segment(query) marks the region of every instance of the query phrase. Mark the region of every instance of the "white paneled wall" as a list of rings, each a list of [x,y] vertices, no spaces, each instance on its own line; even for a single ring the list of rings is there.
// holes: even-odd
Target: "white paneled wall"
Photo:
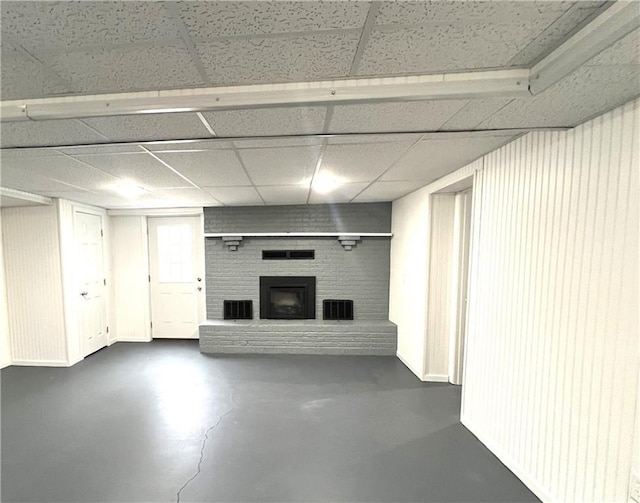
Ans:
[[[463,388],[463,422],[545,501],[570,502],[626,502],[631,464],[639,366],[638,303],[638,264],[640,115],[636,101],[567,132],[533,132],[486,156],[474,188],[474,235],[466,355]]]
[[[453,288],[452,264],[454,252],[454,238],[455,194],[434,194],[431,198],[431,228],[428,293],[427,298],[427,310],[430,314],[427,319],[427,333],[431,336],[427,337],[426,358],[426,367],[428,371],[425,380],[448,382],[449,348],[452,313],[450,308]]]
[[[6,290],[6,283],[4,261],[2,239],[2,224],[1,213],[0,216],[0,368],[3,368],[11,364],[11,353],[9,337],[8,308]]]
[[[8,300],[9,336],[13,363],[32,365],[67,365],[67,353],[65,337],[65,323],[63,309],[60,248],[56,207],[52,206],[3,208],[1,212],[7,295]]]
[[[148,275],[149,268],[147,228],[147,218],[143,216],[115,216],[110,218],[111,228],[111,252],[113,276],[113,286],[115,334],[118,341],[151,341],[150,320],[150,299]]]

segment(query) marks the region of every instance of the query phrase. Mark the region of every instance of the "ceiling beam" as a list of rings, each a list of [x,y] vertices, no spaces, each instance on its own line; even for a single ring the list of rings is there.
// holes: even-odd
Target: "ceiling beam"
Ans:
[[[529,70],[523,69],[501,70],[380,78],[369,78],[310,82],[237,86],[78,96],[6,101],[0,102],[0,119],[4,122],[27,120],[44,120],[156,113],[189,112],[271,106],[320,105],[342,103],[354,103],[403,100],[466,99],[480,98],[529,96],[528,81]]]
[[[530,79],[530,90],[533,95],[539,94],[578,68],[611,45],[640,26],[640,2],[624,0],[616,2],[539,62],[531,68]]]

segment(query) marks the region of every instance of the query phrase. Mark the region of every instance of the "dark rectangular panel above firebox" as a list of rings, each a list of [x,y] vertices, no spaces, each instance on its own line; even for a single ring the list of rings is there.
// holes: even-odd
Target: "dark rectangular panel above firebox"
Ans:
[[[316,280],[315,276],[260,276],[260,319],[315,319],[315,302]]]
[[[315,258],[315,250],[262,250],[262,260],[302,260],[306,259],[310,260]]]

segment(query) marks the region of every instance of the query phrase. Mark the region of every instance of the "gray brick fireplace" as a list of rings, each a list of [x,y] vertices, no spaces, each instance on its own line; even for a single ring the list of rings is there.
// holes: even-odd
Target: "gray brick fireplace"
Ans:
[[[390,203],[364,203],[358,204],[204,208],[205,242],[207,319],[200,327],[200,349],[206,353],[277,353],[394,355],[396,350],[396,326],[388,320],[391,208]],[[314,277],[315,319],[261,319],[260,277],[272,277],[291,278]],[[323,301],[330,299],[353,300],[352,319],[331,320],[323,319]],[[225,301],[252,301],[252,319],[224,319]],[[276,235],[282,233],[306,234],[302,236]],[[293,301],[292,294],[281,298]]]

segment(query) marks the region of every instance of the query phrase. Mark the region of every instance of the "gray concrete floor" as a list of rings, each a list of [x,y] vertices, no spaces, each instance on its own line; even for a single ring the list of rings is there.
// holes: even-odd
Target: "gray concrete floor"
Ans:
[[[346,502],[532,502],[539,500],[459,422],[460,388],[445,384],[422,384],[395,357],[267,356],[215,356],[199,354],[196,341],[155,341],[149,344],[120,343],[98,352],[72,368],[11,367],[1,371],[2,437],[2,501],[45,502],[191,502],[195,501],[274,502],[323,501]]]

